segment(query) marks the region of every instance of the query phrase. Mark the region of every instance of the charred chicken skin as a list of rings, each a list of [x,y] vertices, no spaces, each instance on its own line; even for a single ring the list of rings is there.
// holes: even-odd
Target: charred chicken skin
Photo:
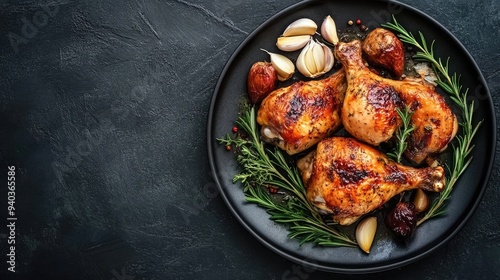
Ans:
[[[410,79],[400,81],[384,78],[370,71],[364,64],[362,57],[361,41],[356,40],[348,43],[338,43],[334,52],[345,68],[348,85],[342,112],[342,121],[347,131],[360,140],[375,146],[390,139],[401,122],[395,108],[402,108],[402,104],[409,107],[412,113],[411,122],[415,128],[408,140],[408,147],[404,155],[410,160],[419,163],[433,154],[443,151],[456,134],[458,127],[458,123],[455,115],[442,96],[437,93],[431,85],[427,84],[421,80]]]
[[[276,145],[291,155],[304,151],[330,135],[341,126],[340,111],[343,101],[346,87],[344,71],[338,71],[329,77],[321,80],[301,81],[295,83],[287,87],[277,89],[272,92],[263,100],[258,112],[257,121],[261,126],[261,136],[265,141]]]
[[[410,109],[412,113],[411,122],[415,129],[412,132],[408,140],[408,145],[405,151],[405,157],[414,162],[419,164],[433,155],[446,149],[449,143],[456,135],[458,128],[458,122],[455,115],[442,96],[435,92],[433,86],[421,80],[411,82],[403,80],[405,88],[400,90],[403,101]]]
[[[443,190],[445,182],[445,174],[442,167],[428,167],[419,169],[398,164],[391,160],[384,154],[372,147],[351,138],[333,137],[325,139],[318,143],[316,150],[298,160],[297,165],[307,189],[307,197],[318,209],[322,214],[330,214],[336,222],[342,225],[352,224],[362,216],[380,207],[394,196],[404,191],[419,188],[429,191],[439,192]]]

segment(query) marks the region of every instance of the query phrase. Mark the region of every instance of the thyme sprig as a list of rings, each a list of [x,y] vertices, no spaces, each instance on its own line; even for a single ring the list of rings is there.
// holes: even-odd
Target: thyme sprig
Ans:
[[[419,31],[419,37],[420,41],[410,32],[400,25],[393,15],[393,21],[382,25],[382,26],[396,31],[401,41],[417,48],[417,52],[414,56],[415,59],[426,61],[431,64],[438,77],[437,83],[443,90],[449,94],[451,99],[461,109],[462,121],[459,123],[463,133],[456,136],[456,142],[453,146],[453,161],[451,167],[448,166],[450,174],[445,187],[443,191],[438,198],[434,200],[430,208],[427,212],[418,222],[419,225],[429,219],[436,217],[445,213],[445,203],[450,197],[454,186],[463,172],[467,169],[473,158],[471,154],[474,147],[472,141],[482,122],[480,120],[474,127],[473,122],[473,117],[474,101],[467,102],[468,89],[463,90],[460,80],[460,76],[456,73],[450,74],[449,67],[449,56],[444,63],[441,58],[436,58],[434,52],[434,39],[429,46],[423,34]]]
[[[402,121],[402,125],[399,128],[396,135],[396,145],[393,151],[386,154],[397,162],[400,163],[403,154],[407,147],[407,139],[410,135],[410,134],[415,128],[411,123],[411,117],[413,113],[412,113],[407,105],[403,110],[396,108],[396,110]]]
[[[305,188],[298,171],[296,167],[290,167],[281,151],[275,147],[271,150],[264,145],[259,136],[254,107],[248,107],[238,119],[237,124],[247,135],[243,136],[239,133],[232,136],[228,134],[225,138],[217,139],[221,144],[234,146],[237,150],[237,159],[242,171],[233,177],[234,182],[241,181],[247,201],[258,205],[266,209],[272,220],[289,226],[289,237],[298,239],[301,244],[309,242],[324,246],[344,246],[353,247],[358,245],[346,235],[335,228],[326,224],[313,206],[307,199],[305,193]],[[289,194],[283,200],[277,200],[263,187],[271,186],[282,190]]]

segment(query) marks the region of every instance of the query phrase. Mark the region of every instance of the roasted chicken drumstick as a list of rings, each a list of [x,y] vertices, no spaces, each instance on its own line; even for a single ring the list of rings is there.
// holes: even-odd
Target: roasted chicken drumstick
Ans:
[[[386,82],[380,77],[369,70],[362,59],[361,42],[356,40],[349,43],[345,43],[339,42],[335,50],[335,54],[343,65],[346,72],[347,88],[341,114],[342,122],[346,130],[353,136],[362,141],[376,146],[390,139],[401,123],[400,118],[396,110],[398,108],[403,108],[402,100],[394,87]]]
[[[342,225],[352,224],[362,216],[381,206],[394,196],[404,191],[419,188],[429,191],[441,192],[445,183],[444,169],[440,166],[436,167],[428,167],[419,169],[405,166],[396,163],[374,148],[352,138],[338,137],[326,138],[318,143],[316,150],[298,160],[297,165],[307,189],[307,197],[318,209],[322,213],[332,215],[334,220]]]
[[[443,151],[456,134],[458,127],[458,123],[455,115],[442,96],[437,93],[432,86],[422,80],[410,79],[398,81],[382,77],[370,71],[364,64],[362,57],[361,42],[357,40],[347,43],[338,43],[334,53],[345,67],[348,86],[342,111],[342,121],[347,131],[360,140],[373,145],[377,145],[390,139],[400,121],[395,110],[397,107],[401,108],[401,102],[412,111],[411,123],[415,128],[408,140],[408,147],[405,153],[406,157],[416,163],[420,163],[431,155]]]
[[[258,112],[257,121],[261,126],[261,136],[265,141],[276,145],[291,155],[306,150],[321,140],[331,135],[341,124],[340,115],[340,111],[343,101],[346,87],[344,71],[338,71],[331,76],[321,80],[301,81],[295,83],[287,87],[277,89],[272,92],[263,100]]]

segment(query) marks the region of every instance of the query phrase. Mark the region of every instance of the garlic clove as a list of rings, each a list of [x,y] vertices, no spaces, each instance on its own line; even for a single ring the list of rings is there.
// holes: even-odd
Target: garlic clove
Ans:
[[[416,211],[420,213],[426,211],[428,208],[430,203],[427,194],[421,189],[417,189],[413,202]]]
[[[315,73],[316,72],[323,72],[325,65],[325,53],[323,48],[319,43],[315,43],[313,46],[312,50],[313,58],[316,69]]]
[[[324,20],[321,27],[321,34],[324,39],[329,42],[335,45],[339,42],[336,25],[334,21],[330,15],[328,15]]]
[[[369,253],[374,239],[377,228],[377,221],[376,217],[368,217],[364,219],[357,225],[356,232],[356,240],[359,246],[364,252]]]
[[[284,81],[288,80],[291,76],[291,75],[283,77],[283,76],[278,75],[277,77],[279,81]]]
[[[313,35],[315,34],[317,29],[317,25],[313,20],[306,18],[301,18],[291,23],[285,30],[282,35],[285,36],[307,35]]]
[[[323,70],[325,73],[331,70],[333,67],[335,61],[333,52],[329,47],[324,44],[322,44],[323,49],[325,54],[325,65],[323,69]]]
[[[261,131],[261,135],[265,138],[269,140],[274,140],[278,139],[279,140],[283,140],[282,136],[273,128],[268,126],[263,126]]]
[[[315,59],[315,47],[317,44],[313,41],[309,42],[310,46],[308,50],[305,54],[304,59],[305,64],[309,72],[313,75],[316,73],[322,69],[320,69],[318,70],[316,66]]]
[[[293,75],[295,71],[295,67],[292,61],[286,57],[280,54],[270,52],[264,49],[260,50],[264,51],[270,55],[271,64],[272,64],[276,71],[278,75],[278,80],[283,81],[287,80],[288,79]]]
[[[311,35],[297,35],[299,36],[283,37],[283,36],[278,38],[276,44],[276,45],[280,50],[289,52],[298,50],[304,47],[311,39]]]
[[[310,49],[312,40],[302,49],[296,61],[296,66],[300,73],[307,77],[311,77],[313,75],[309,70],[307,65],[306,64],[306,54],[308,54],[309,50]]]

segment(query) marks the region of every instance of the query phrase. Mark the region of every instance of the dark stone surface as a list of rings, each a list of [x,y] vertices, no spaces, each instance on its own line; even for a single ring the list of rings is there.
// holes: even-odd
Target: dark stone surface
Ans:
[[[7,208],[6,183],[7,166],[16,165],[16,182],[16,269],[17,279],[359,279],[500,279],[500,223],[498,205],[500,194],[497,183],[500,179],[499,154],[491,150],[496,159],[489,185],[477,210],[465,227],[448,243],[427,258],[395,270],[369,275],[346,276],[302,269],[265,248],[238,223],[217,193],[208,164],[206,146],[206,118],[215,85],[224,65],[234,50],[254,28],[276,13],[298,1],[255,0],[177,1],[132,1],[9,0],[0,2],[0,163],[3,175],[0,199],[2,225],[6,221]],[[460,1],[430,0],[405,1],[441,22],[462,42],[476,60],[489,86],[498,116],[499,72],[500,3],[496,0]],[[0,231],[0,274],[4,280],[15,275],[7,272],[7,230],[4,225]]]

